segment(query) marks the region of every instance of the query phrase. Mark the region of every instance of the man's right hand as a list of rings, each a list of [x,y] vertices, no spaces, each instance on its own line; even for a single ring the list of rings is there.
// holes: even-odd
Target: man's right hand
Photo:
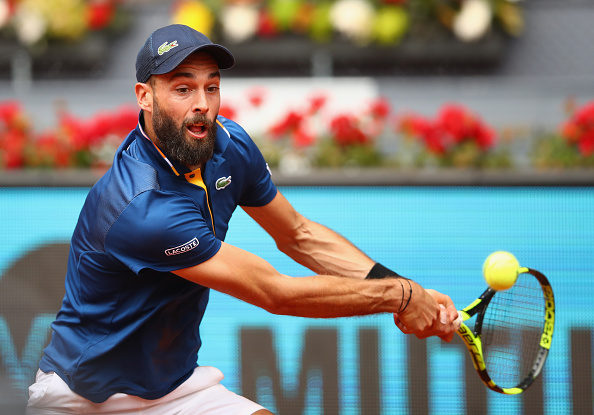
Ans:
[[[412,296],[408,305],[403,312],[394,314],[394,320],[397,327],[405,334],[413,334],[418,338],[422,339],[432,336],[437,336],[447,342],[451,341],[456,330],[454,323],[458,316],[458,312],[449,296],[430,289],[425,289],[413,281],[410,281],[412,290]]]

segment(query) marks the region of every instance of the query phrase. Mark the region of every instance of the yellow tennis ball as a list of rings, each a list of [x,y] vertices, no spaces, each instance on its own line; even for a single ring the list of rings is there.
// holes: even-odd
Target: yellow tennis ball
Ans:
[[[513,286],[517,279],[520,266],[518,260],[511,253],[503,251],[497,251],[488,256],[483,265],[483,275],[487,283],[492,289],[500,291],[508,289]]]

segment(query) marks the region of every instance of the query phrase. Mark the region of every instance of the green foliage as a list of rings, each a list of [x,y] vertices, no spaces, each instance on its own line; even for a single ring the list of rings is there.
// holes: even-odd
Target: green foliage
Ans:
[[[268,3],[269,10],[273,18],[279,27],[283,30],[288,30],[292,28],[292,24],[295,16],[298,12],[301,5],[301,0],[269,0]]]
[[[318,167],[325,167],[336,168],[348,166],[349,167],[374,167],[382,165],[382,156],[375,145],[369,144],[354,145],[345,147],[338,144],[333,140],[329,139],[325,139],[320,141],[317,146],[314,161],[314,165]]]
[[[331,40],[333,33],[333,27],[330,18],[330,14],[331,4],[328,2],[324,2],[316,5],[313,12],[311,27],[309,29],[309,33],[312,39],[319,42],[327,42]]]
[[[373,34],[378,43],[386,45],[398,43],[404,36],[408,30],[410,22],[408,13],[401,7],[393,6],[386,6],[379,9],[373,29]]]
[[[574,145],[569,144],[565,138],[557,134],[547,134],[537,138],[534,146],[533,161],[534,166],[541,169],[560,168],[575,168],[594,167],[594,154],[588,156],[581,154],[578,148]]]

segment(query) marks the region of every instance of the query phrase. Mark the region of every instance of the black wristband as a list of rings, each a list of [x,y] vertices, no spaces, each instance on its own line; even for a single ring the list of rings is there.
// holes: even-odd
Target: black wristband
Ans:
[[[365,279],[381,279],[389,277],[393,277],[404,278],[404,277],[378,263],[376,263],[369,272]]]
[[[397,313],[403,312],[408,306],[411,300],[412,296],[412,286],[410,280],[385,267],[379,263],[376,263],[369,272],[365,279],[382,279],[391,277],[398,278],[401,284],[402,292],[402,298],[400,308]],[[404,302],[404,286],[401,281],[402,279],[407,280],[409,287],[409,295],[405,304]]]

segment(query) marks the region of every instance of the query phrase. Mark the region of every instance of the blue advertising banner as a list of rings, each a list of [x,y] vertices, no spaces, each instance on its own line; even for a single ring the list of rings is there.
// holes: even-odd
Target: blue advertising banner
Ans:
[[[592,413],[592,332],[594,328],[594,288],[591,281],[594,270],[594,189],[589,187],[288,187],[280,189],[300,213],[343,234],[376,260],[425,286],[448,294],[460,308],[476,298],[486,287],[481,273],[482,263],[492,251],[505,250],[514,253],[522,265],[542,271],[552,283],[556,299],[556,325],[551,352],[542,376],[524,395],[506,396],[487,391],[475,373],[469,356],[459,338],[448,344],[436,339],[419,340],[398,331],[390,315],[326,320],[276,316],[223,294],[213,292],[201,329],[203,345],[198,357],[199,364],[216,366],[225,373],[224,385],[256,400],[280,414],[537,414]],[[0,356],[0,414],[21,413],[39,358],[50,335],[50,324],[60,306],[69,240],[89,188],[0,188]],[[239,208],[234,214],[226,241],[263,257],[284,274],[299,277],[312,274],[277,250],[273,240]]]

